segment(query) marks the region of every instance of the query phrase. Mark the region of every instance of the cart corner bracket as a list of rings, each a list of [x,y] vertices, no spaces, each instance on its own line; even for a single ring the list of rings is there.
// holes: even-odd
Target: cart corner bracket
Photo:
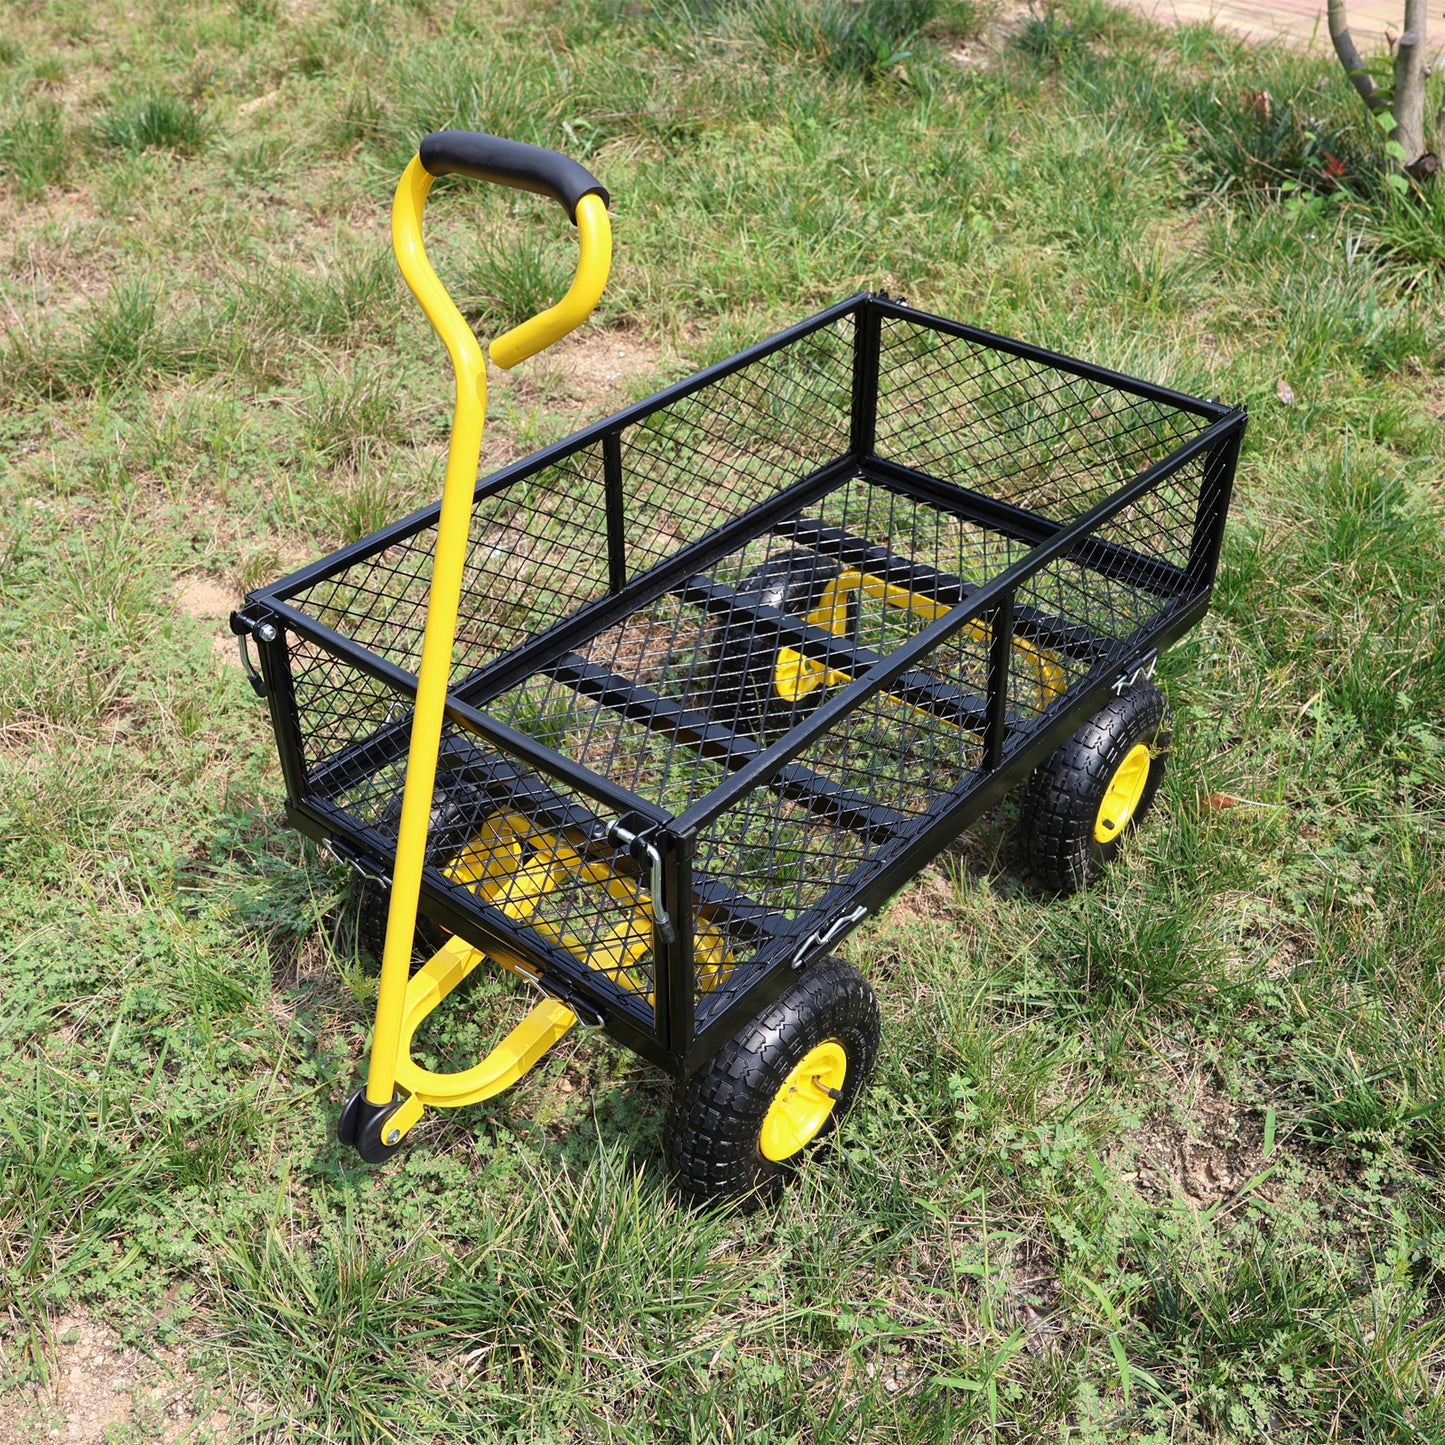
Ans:
[[[258,698],[265,699],[268,695],[268,690],[262,674],[253,661],[250,653],[249,640],[253,635],[263,644],[275,643],[279,634],[268,613],[261,609],[253,610],[244,608],[232,611],[229,617],[229,629],[236,636],[241,663],[249,683]]]

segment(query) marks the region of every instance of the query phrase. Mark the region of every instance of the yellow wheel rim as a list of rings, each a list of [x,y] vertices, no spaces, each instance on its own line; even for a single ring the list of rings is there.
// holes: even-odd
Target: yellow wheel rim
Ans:
[[[791,1072],[773,1099],[763,1122],[759,1143],[761,1154],[770,1161],[781,1162],[799,1152],[817,1135],[833,1112],[847,1073],[847,1056],[841,1042],[829,1040],[812,1048]]]
[[[1097,815],[1094,830],[1095,841],[1105,845],[1118,837],[1133,816],[1143,796],[1150,774],[1151,756],[1148,744],[1140,742],[1131,749],[1110,780]]]

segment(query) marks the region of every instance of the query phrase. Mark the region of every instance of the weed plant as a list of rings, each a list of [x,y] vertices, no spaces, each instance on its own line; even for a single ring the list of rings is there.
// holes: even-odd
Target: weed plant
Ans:
[[[1377,184],[1382,148],[1330,59],[1250,49],[1203,25],[1168,31],[1091,0],[1038,8],[1007,34],[972,4],[738,0],[118,4],[61,0],[8,12],[0,58],[0,1034],[0,1392],[21,1439],[65,1428],[77,1360],[60,1323],[85,1316],[146,1350],[137,1376],[174,1402],[164,1419],[138,1394],[111,1438],[294,1441],[1287,1441],[1441,1441],[1445,1011],[1445,513],[1440,484],[1444,276],[1437,191],[1397,197]],[[568,150],[613,192],[618,261],[589,345],[663,359],[615,398],[717,357],[861,286],[1252,410],[1213,612],[1162,663],[1177,743],[1155,816],[1102,886],[1072,902],[1041,898],[1017,872],[1014,803],[979,824],[846,948],[879,989],[886,1039],[874,1088],[793,1190],[752,1216],[683,1209],[657,1163],[665,1081],[594,1035],[570,1039],[512,1094],[432,1121],[388,1171],[363,1169],[330,1132],[362,1061],[376,984],[338,917],[350,879],[285,828],[270,731],[207,589],[233,597],[412,507],[438,484],[451,388],[438,345],[391,272],[385,228],[391,185],[423,132],[469,125]],[[499,329],[565,281],[573,231],[545,200],[449,178],[434,187],[427,234],[436,263],[481,324]],[[570,430],[574,397],[526,369],[496,382],[488,464]],[[431,1024],[428,1052],[460,1063],[499,1036],[522,1002],[489,978]],[[672,543],[638,519],[638,555]]]
[[[96,137],[104,144],[134,156],[148,150],[169,150],[184,155],[198,150],[207,138],[209,127],[204,113],[182,97],[157,92],[149,94],[118,99],[95,123]]]

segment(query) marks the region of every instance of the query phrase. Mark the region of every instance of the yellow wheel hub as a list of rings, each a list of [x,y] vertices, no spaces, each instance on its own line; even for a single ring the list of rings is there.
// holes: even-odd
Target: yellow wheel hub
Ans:
[[[1106,844],[1118,837],[1133,816],[1143,796],[1150,774],[1151,756],[1148,744],[1140,742],[1131,749],[1110,780],[1096,818],[1094,836],[1097,843]]]
[[[780,1162],[799,1152],[818,1134],[832,1113],[846,1077],[847,1056],[841,1042],[829,1040],[812,1048],[791,1072],[775,1096],[764,1119],[759,1142],[761,1152],[769,1161]]]

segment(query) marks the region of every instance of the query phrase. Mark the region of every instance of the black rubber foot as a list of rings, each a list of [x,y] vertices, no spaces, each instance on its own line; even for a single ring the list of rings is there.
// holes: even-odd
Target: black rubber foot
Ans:
[[[349,1098],[338,1120],[337,1135],[340,1143],[354,1147],[366,1163],[379,1164],[387,1162],[397,1154],[400,1139],[390,1144],[386,1142],[386,1124],[403,1101],[403,1096],[397,1093],[388,1105],[376,1105],[367,1100],[364,1086]]]
[[[842,1044],[848,1062],[837,1104],[817,1137],[825,1137],[854,1102],[872,1071],[880,1039],[879,1013],[872,988],[858,972],[838,958],[826,957],[807,970],[779,999],[748,1024],[693,1077],[676,1084],[666,1123],[664,1142],[668,1165],[681,1188],[696,1201],[720,1201],[752,1195],[756,1200],[778,1189],[809,1150],[780,1163],[761,1154],[760,1138],[765,1115],[791,1071],[814,1046],[832,1039]]]
[[[1164,772],[1170,742],[1168,701],[1157,687],[1146,683],[1126,689],[1084,724],[1034,772],[1023,805],[1023,840],[1026,863],[1043,888],[1066,894],[1074,892],[1097,879],[1151,806]],[[1152,759],[1144,791],[1124,831],[1107,843],[1097,842],[1094,828],[1110,781],[1134,745],[1148,743]]]

